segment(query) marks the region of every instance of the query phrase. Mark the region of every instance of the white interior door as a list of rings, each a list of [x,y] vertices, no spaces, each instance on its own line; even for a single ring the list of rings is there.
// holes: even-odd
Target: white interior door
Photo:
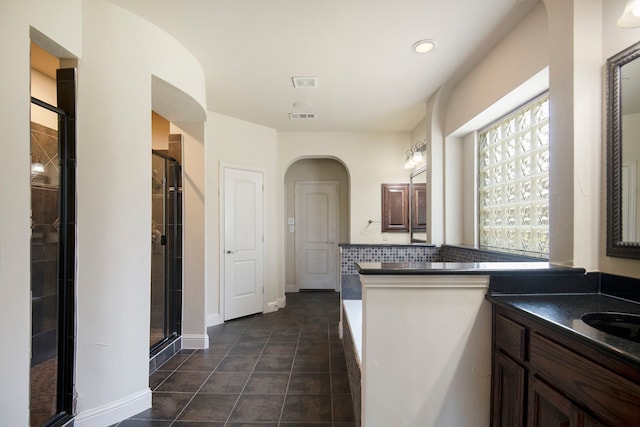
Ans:
[[[260,172],[224,167],[224,186],[223,213],[224,229],[223,244],[224,270],[224,321],[256,313],[263,312],[264,302],[263,286],[264,282],[264,203],[263,174]]]
[[[295,243],[296,251],[296,281],[299,289],[336,289],[338,273],[337,269],[338,247],[338,182],[330,181],[297,181],[295,189],[295,206],[296,228]]]

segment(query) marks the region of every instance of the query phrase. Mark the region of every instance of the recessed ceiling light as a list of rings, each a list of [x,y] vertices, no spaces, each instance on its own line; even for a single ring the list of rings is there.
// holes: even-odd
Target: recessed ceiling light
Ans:
[[[436,48],[436,42],[433,40],[429,39],[426,39],[415,42],[412,46],[412,47],[416,53],[427,53],[431,51]]]

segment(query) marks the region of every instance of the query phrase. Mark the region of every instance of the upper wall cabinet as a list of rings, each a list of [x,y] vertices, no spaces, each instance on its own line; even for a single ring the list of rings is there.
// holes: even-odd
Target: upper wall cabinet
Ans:
[[[382,184],[382,232],[409,232],[409,184]]]

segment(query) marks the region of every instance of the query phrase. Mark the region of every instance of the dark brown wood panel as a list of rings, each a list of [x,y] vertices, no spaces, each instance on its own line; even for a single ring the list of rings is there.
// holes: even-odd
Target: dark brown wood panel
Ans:
[[[409,184],[382,184],[382,232],[409,232]]]
[[[501,352],[496,352],[494,356],[494,368],[493,372],[495,385],[492,392],[492,412],[494,415],[492,419],[492,427],[524,427],[525,387],[526,370],[510,358],[505,356]]]
[[[578,425],[579,423],[578,414],[569,400],[538,379],[533,377],[530,384],[529,412],[528,427],[582,427]]]
[[[640,386],[629,381],[625,378],[616,375],[607,369],[576,354],[560,345],[549,340],[537,334],[533,334],[530,343],[531,369],[563,391],[567,395],[598,416],[610,421],[613,425],[621,427],[625,426],[634,427],[640,426]]]
[[[498,314],[495,319],[495,342],[498,347],[515,359],[522,362],[526,359],[525,355],[526,343],[526,333],[527,331],[525,327],[503,316]]]

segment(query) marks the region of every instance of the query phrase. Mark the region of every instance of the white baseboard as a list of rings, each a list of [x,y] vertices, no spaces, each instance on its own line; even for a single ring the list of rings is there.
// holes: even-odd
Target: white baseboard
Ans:
[[[278,310],[278,307],[277,302],[273,301],[275,302],[268,302],[267,304],[266,311],[265,309],[264,313],[269,313],[274,312]]]
[[[206,334],[182,334],[182,349],[205,349],[209,348],[209,336]]]
[[[265,311],[265,313],[269,313],[274,312],[285,307],[286,305],[286,297],[282,297],[284,298],[279,298],[275,301],[269,302],[267,303],[267,307]]]
[[[211,314],[207,315],[206,320],[206,327],[214,326],[223,323],[223,322],[219,313],[213,313],[215,314]]]
[[[139,392],[100,407],[80,412],[74,417],[75,427],[95,427],[110,426],[152,407],[152,394],[151,389],[147,388]]]
[[[289,292],[294,293],[299,291],[295,284],[286,284],[285,287],[285,292]]]

